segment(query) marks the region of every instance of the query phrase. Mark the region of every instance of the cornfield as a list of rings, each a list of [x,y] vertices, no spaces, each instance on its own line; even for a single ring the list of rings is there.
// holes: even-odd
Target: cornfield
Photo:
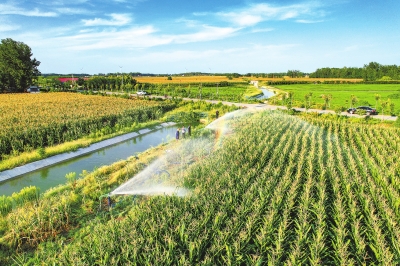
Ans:
[[[166,111],[172,109],[172,104],[139,100],[123,99],[114,97],[88,96],[70,93],[51,93],[47,94],[6,94],[0,95],[0,158],[5,155],[53,145],[76,139],[105,128],[111,128],[116,125],[125,126],[133,124],[135,122],[143,122],[148,120],[157,118]]]
[[[312,117],[299,118],[274,112],[263,112],[235,119],[231,126],[234,132],[224,138],[221,145],[208,157],[188,168],[183,182],[193,190],[192,194],[184,198],[161,196],[149,198],[132,205],[128,211],[116,219],[100,222],[91,222],[81,228],[69,242],[62,239],[49,243],[36,250],[30,262],[38,264],[44,261],[49,264],[80,265],[400,265],[400,150],[397,146],[400,140],[399,129],[349,123]]]

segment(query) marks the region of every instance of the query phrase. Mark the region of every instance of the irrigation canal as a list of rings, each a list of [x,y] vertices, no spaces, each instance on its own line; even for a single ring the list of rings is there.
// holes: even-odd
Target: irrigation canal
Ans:
[[[107,140],[108,142],[103,145],[107,146],[100,149],[95,148],[95,151],[85,152],[84,149],[91,150],[94,144],[87,148],[81,149],[76,152],[67,153],[71,159],[66,160],[32,171],[23,174],[16,177],[4,179],[6,181],[0,182],[0,195],[10,196],[13,192],[18,192],[23,188],[32,185],[39,187],[42,192],[50,188],[67,182],[65,175],[71,172],[75,172],[78,178],[80,173],[85,170],[91,171],[104,165],[109,165],[120,160],[126,159],[129,157],[174,138],[176,130],[175,126],[165,126],[154,131],[144,130],[145,134],[135,134],[136,137],[115,144],[118,138]],[[43,160],[42,164],[50,161],[56,158],[50,157]],[[25,168],[29,169],[29,165]]]

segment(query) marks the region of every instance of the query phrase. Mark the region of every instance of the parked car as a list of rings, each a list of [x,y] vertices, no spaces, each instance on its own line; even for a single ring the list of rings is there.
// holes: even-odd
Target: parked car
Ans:
[[[348,113],[353,114],[357,112],[357,110],[359,110],[366,111],[364,112],[368,115],[374,115],[378,114],[378,113],[375,108],[370,107],[366,106],[358,106],[360,107],[353,108],[349,108],[347,111]]]
[[[27,88],[27,92],[30,93],[39,93],[40,91],[40,87],[38,86],[31,86]]]
[[[139,91],[138,90],[137,95],[145,95],[148,93],[145,91]]]

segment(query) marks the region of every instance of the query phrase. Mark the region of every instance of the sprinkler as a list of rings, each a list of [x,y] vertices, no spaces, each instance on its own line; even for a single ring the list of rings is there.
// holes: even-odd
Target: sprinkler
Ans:
[[[106,206],[108,207],[109,210],[110,208],[115,206],[115,204],[113,204],[113,200],[112,202],[111,195],[109,194],[104,194],[99,197],[100,204],[99,205],[99,210],[102,210],[103,206],[107,205]],[[108,202],[104,205],[103,204],[104,199],[108,200],[106,201]]]

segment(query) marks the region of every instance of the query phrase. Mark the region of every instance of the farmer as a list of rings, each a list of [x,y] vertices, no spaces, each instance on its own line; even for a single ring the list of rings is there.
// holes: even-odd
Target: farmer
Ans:
[[[220,111],[216,110],[216,119],[220,118],[219,117],[219,112]]]
[[[185,136],[186,130],[184,126],[183,126],[181,130],[182,132],[182,137],[185,138]]]
[[[190,138],[191,135],[191,125],[189,125],[187,129],[188,129],[188,134]]]
[[[176,132],[176,140],[179,140],[179,127]]]

